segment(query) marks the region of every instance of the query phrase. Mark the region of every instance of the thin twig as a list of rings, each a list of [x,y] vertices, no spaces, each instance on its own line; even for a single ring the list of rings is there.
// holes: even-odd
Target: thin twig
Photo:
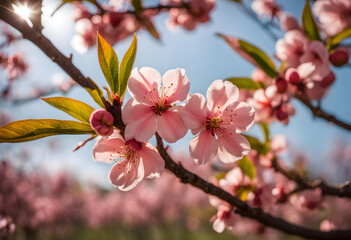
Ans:
[[[335,124],[349,131],[351,131],[351,124],[345,123],[345,122],[340,120],[333,115],[330,114],[324,111],[319,107],[317,106],[313,106],[311,102],[304,96],[300,94],[296,94],[295,97],[297,99],[307,107],[309,108],[314,116],[317,117],[327,120],[327,121]]]
[[[290,195],[294,193],[308,189],[313,189],[320,188],[322,192],[323,195],[329,195],[341,197],[351,198],[351,184],[350,182],[346,182],[337,186],[331,186],[327,184],[322,180],[319,179],[314,181],[310,181],[304,178],[297,172],[293,170],[287,170],[282,167],[279,163],[277,158],[273,158],[272,161],[272,166],[276,171],[281,173],[287,178],[297,183],[298,185],[297,190],[295,189]]]
[[[165,162],[166,168],[178,177],[184,183],[188,183],[202,190],[207,193],[218,197],[236,207],[236,212],[242,216],[251,218],[263,224],[291,234],[313,239],[351,239],[351,231],[345,230],[334,230],[329,232],[325,232],[309,229],[289,223],[282,219],[273,216],[264,212],[259,208],[252,208],[246,203],[228,193],[221,188],[217,187],[185,169],[181,165],[174,162],[167,153],[163,145],[162,139],[157,134],[157,146],[159,151]],[[61,67],[65,71],[78,83],[82,86],[94,89],[96,87],[88,78],[84,77],[80,71],[73,65],[69,58],[65,57],[51,42],[40,33],[39,33],[22,22],[17,20],[16,16],[12,13],[4,8],[0,8],[0,18],[21,32],[25,38],[32,42],[41,49],[44,53]]]
[[[280,218],[275,217],[265,212],[260,208],[251,207],[245,202],[232,195],[220,188],[206,181],[200,177],[184,168],[181,164],[177,164],[168,154],[163,145],[162,138],[156,133],[157,144],[157,148],[160,154],[165,161],[165,167],[169,170],[183,182],[181,183],[188,183],[197,188],[200,189],[206,193],[217,197],[229,203],[236,208],[235,212],[241,216],[253,219],[261,223],[289,234],[300,236],[306,238],[322,240],[325,239],[351,239],[351,230],[335,230],[326,232],[310,229],[290,223]]]

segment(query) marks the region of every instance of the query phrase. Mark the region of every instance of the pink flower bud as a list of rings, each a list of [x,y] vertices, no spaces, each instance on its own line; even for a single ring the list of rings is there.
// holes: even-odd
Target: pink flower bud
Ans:
[[[293,68],[289,68],[285,73],[285,79],[290,83],[296,85],[298,85],[300,81],[300,77],[297,71]]]
[[[275,80],[275,84],[279,93],[283,93],[287,90],[288,84],[286,80],[284,79],[286,78],[281,77],[277,77]]]
[[[297,20],[293,15],[286,13],[282,12],[278,17],[280,22],[280,25],[283,30],[288,31],[296,29],[299,29],[299,25]]]
[[[111,12],[109,15],[109,19],[110,23],[113,27],[117,27],[120,24],[123,19],[123,15],[121,13],[117,12]]]
[[[332,64],[337,67],[339,67],[344,65],[348,62],[349,58],[349,54],[348,51],[344,48],[339,48],[337,49],[331,53],[329,59]]]
[[[90,124],[96,133],[102,136],[108,136],[112,134],[113,132],[113,125],[114,119],[111,113],[103,109],[97,109],[99,110],[95,110],[91,115],[90,120]]]
[[[289,116],[290,115],[286,112],[280,107],[275,110],[275,114],[277,118],[279,121],[283,121],[287,119]]]
[[[325,88],[330,86],[335,80],[335,76],[333,72],[331,71],[330,70],[329,74],[324,77],[320,83],[322,87],[326,87]]]

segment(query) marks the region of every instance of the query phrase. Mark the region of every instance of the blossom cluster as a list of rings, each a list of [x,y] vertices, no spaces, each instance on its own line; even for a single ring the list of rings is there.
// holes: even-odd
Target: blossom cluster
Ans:
[[[140,226],[153,227],[161,225],[165,222],[181,222],[190,230],[195,230],[202,226],[210,224],[206,219],[213,213],[208,203],[215,207],[218,211],[211,219],[215,231],[221,232],[228,228],[235,236],[247,236],[251,234],[258,234],[275,239],[282,237],[277,233],[252,220],[247,219],[234,214],[232,206],[214,197],[209,197],[201,191],[195,190],[181,183],[169,173],[164,173],[158,181],[145,181],[136,187],[134,191],[124,192],[103,190],[99,187],[91,184],[81,185],[72,177],[65,173],[57,173],[53,175],[44,174],[42,170],[24,171],[15,167],[7,161],[1,161],[0,169],[0,236],[5,237],[12,234],[19,236],[31,236],[48,231],[62,237],[79,226],[100,229],[111,226],[134,227]],[[271,151],[265,156],[260,155],[253,149],[248,156],[253,162],[256,168],[256,179],[250,179],[236,164],[224,165],[218,160],[212,165],[208,164],[199,169],[187,154],[169,152],[175,161],[190,169],[203,178],[210,178],[218,173],[226,172],[225,176],[215,178],[212,182],[255,207],[260,207],[267,211],[293,222],[308,225],[312,224],[319,225],[321,230],[328,231],[337,227],[342,228],[349,227],[350,217],[347,210],[350,206],[350,201],[340,198],[335,198],[322,196],[320,190],[307,190],[288,197],[288,193],[296,187],[295,183],[269,167],[270,158],[279,156],[287,151],[287,144],[282,135],[276,135],[271,141]],[[351,145],[341,147],[336,144],[329,150],[333,153],[336,149],[345,156],[345,161],[350,162],[351,157],[347,153]],[[343,170],[343,166],[334,165],[336,171]],[[201,211],[204,215],[191,214]],[[333,212],[333,218],[328,214]],[[343,177],[349,178],[350,174]]]
[[[128,81],[128,90],[132,97],[125,105],[122,111],[122,118],[125,128],[122,135],[119,130],[113,128],[114,119],[111,113],[103,109],[95,110],[92,114],[90,120],[91,127],[101,136],[93,150],[95,160],[107,163],[117,162],[112,168],[109,177],[111,182],[121,190],[126,191],[135,187],[142,179],[159,177],[164,167],[164,162],[155,147],[147,142],[156,132],[166,141],[171,143],[183,138],[189,129],[196,135],[189,145],[189,150],[196,163],[203,164],[208,162],[217,156],[222,162],[231,163],[240,159],[250,151],[250,145],[247,139],[239,134],[246,131],[252,126],[254,119],[254,109],[244,102],[238,102],[239,94],[238,88],[231,83],[220,80],[214,81],[207,91],[207,103],[204,96],[200,94],[188,94],[191,85],[183,69],[173,69],[166,72],[162,78],[158,71],[152,68],[144,67],[139,70],[135,67]],[[186,100],[185,105],[180,103]]]
[[[274,77],[268,76],[264,70],[259,68],[252,73],[252,79],[262,87],[257,90],[251,91],[242,90],[241,99],[248,102],[256,111],[255,122],[263,122],[270,123],[275,120],[287,124],[291,116],[295,115],[295,109],[290,101],[297,95],[301,95],[311,101],[320,100],[325,96],[335,81],[336,77],[332,66],[337,67],[345,66],[349,60],[349,51],[346,47],[338,46],[330,47],[327,43],[330,37],[332,37],[351,26],[351,22],[345,12],[349,11],[351,7],[348,1],[318,1],[313,5],[312,9],[320,23],[321,37],[325,36],[325,40],[317,39],[312,39],[305,31],[304,27],[300,26],[296,18],[292,15],[283,11],[281,7],[273,0],[255,0],[252,4],[252,10],[263,18],[269,16],[272,20],[276,18],[282,29],[286,32],[283,38],[277,40],[275,46],[275,57],[282,63],[278,74]],[[252,58],[239,51],[237,40],[229,38],[230,45],[249,61],[252,62]],[[331,29],[335,29],[334,33]]]
[[[80,3],[74,3],[73,16],[75,24],[76,35],[72,38],[71,45],[78,53],[85,53],[91,47],[96,46],[96,33],[98,32],[112,45],[126,38],[136,32],[142,29],[148,30],[155,37],[159,38],[157,31],[153,25],[153,17],[161,11],[154,8],[146,8],[141,11],[135,12],[128,11],[131,7],[131,1],[124,0],[122,1],[109,1],[103,8],[103,12],[94,13],[84,5]],[[179,25],[188,30],[193,30],[198,24],[208,22],[210,19],[209,13],[214,9],[215,0],[171,0],[169,1],[163,1],[161,7],[166,6],[165,9],[169,10],[170,17],[167,21],[167,25],[172,29]]]

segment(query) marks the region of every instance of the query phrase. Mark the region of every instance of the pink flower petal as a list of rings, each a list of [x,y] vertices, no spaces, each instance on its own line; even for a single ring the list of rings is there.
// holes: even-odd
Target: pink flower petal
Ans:
[[[225,225],[224,221],[220,220],[222,219],[217,218],[216,219],[213,223],[213,227],[214,231],[216,231],[218,233],[222,233],[225,229]]]
[[[231,134],[227,134],[223,136],[219,136],[218,139],[218,157],[222,162],[227,163],[232,163],[242,158],[243,156],[248,154],[251,148],[249,143],[245,137],[239,134],[235,133]]]
[[[255,111],[251,106],[244,102],[235,102],[231,104],[227,106],[227,107],[223,112],[223,117],[224,119],[229,118],[231,119],[230,124],[228,127],[232,132],[236,132],[239,133],[247,131],[253,124],[254,123]]]
[[[203,121],[206,120],[207,116],[209,115],[209,111],[207,107],[206,100],[204,96],[200,94],[193,94],[187,101],[187,102],[183,109],[181,109],[181,116],[183,120],[185,125],[190,129],[195,129],[199,128],[203,125]]]
[[[180,113],[180,109],[184,107],[180,106],[175,106],[168,110],[164,113],[161,115],[157,117],[158,127],[157,126],[157,131],[164,140],[170,143],[176,142],[178,140],[184,137],[187,132],[188,128],[185,126]]]
[[[196,163],[199,164],[204,164],[211,160],[216,156],[218,149],[218,144],[216,138],[212,135],[210,131],[206,130],[203,130],[200,134],[193,138],[194,139],[190,142],[189,149],[190,155],[194,158]]]
[[[116,158],[120,157],[118,153],[118,151],[124,148],[125,141],[123,139],[119,138],[120,137],[116,138],[108,137],[110,138],[100,138],[96,143],[93,149],[93,156],[96,161],[107,163],[112,163]]]
[[[110,182],[117,187],[122,191],[128,191],[134,188],[144,177],[144,169],[143,162],[139,159],[141,158],[135,158],[135,162],[128,161],[124,159],[113,166],[110,171],[109,176]]]
[[[190,83],[186,75],[185,76],[185,71],[186,70],[177,68],[177,69],[170,70],[165,73],[162,80],[163,82],[164,91],[164,95],[166,99],[168,104],[170,104],[180,102],[185,100],[189,91],[190,87]]]
[[[216,114],[221,110],[225,108],[229,103],[236,102],[238,99],[239,95],[239,91],[237,87],[233,84],[231,82],[220,80],[215,80],[210,86],[207,91],[207,95],[208,107],[212,114]]]
[[[131,98],[127,103],[123,110],[122,115],[122,120],[126,125],[125,132],[125,136],[126,140],[135,139],[140,142],[144,142],[151,138],[156,131],[157,127],[156,115],[151,109],[149,105],[142,104],[138,102]]]
[[[164,169],[165,165],[164,161],[158,152],[156,148],[149,143],[145,143],[147,144],[141,147],[140,154],[141,159],[143,162],[145,174],[145,177],[150,179],[160,177],[161,174]]]
[[[130,77],[128,81],[128,88],[131,95],[134,98],[138,101],[145,104],[152,105],[158,102],[160,89],[161,85],[161,77],[160,73],[156,70],[148,67],[140,68],[140,72],[136,67],[132,72]]]

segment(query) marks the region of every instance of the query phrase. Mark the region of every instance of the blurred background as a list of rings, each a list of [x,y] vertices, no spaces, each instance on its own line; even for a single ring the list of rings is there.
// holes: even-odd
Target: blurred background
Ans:
[[[220,236],[213,230],[209,219],[216,211],[208,205],[208,197],[203,193],[191,187],[180,184],[175,177],[165,172],[161,178],[155,181],[142,183],[131,192],[123,193],[112,187],[108,181],[108,173],[111,166],[95,162],[92,157],[91,152],[96,140],[88,142],[83,148],[73,152],[79,142],[85,140],[87,136],[57,136],[26,143],[12,144],[4,143],[0,145],[0,158],[2,162],[0,176],[14,176],[0,182],[1,189],[8,188],[8,195],[15,188],[30,203],[36,197],[34,192],[46,193],[46,197],[36,201],[31,210],[41,209],[29,219],[27,213],[22,216],[23,226],[27,226],[29,232],[40,225],[46,230],[37,233],[33,230],[33,235],[39,239],[59,239],[64,236],[74,239],[116,239],[116,235],[123,239],[172,239],[233,239],[233,234],[226,232]],[[191,84],[190,92],[206,94],[207,88],[214,80],[232,77],[250,77],[254,67],[233,51],[216,33],[221,33],[242,38],[259,47],[273,57],[275,52],[275,39],[245,11],[241,5],[233,1],[217,0],[209,22],[199,25],[192,31],[187,31],[182,28],[170,29],[167,25],[168,13],[164,12],[154,17],[154,23],[161,36],[161,40],[155,40],[146,30],[138,31],[138,46],[135,67],[153,67],[163,74],[168,70],[179,67],[185,69]],[[70,116],[53,108],[40,99],[20,100],[36,94],[37,89],[48,88],[67,79],[67,75],[30,42],[22,39],[4,50],[9,54],[18,52],[29,62],[29,68],[26,74],[14,83],[10,100],[0,99],[1,125],[9,121],[34,118],[51,118],[71,120]],[[271,126],[271,135],[282,134],[288,139],[289,150],[286,154],[287,165],[291,164],[290,159],[301,154],[310,160],[308,168],[312,176],[327,176],[333,149],[339,144],[349,145],[351,139],[351,135],[338,127],[330,124],[323,120],[313,118],[311,112],[297,101],[292,101],[297,111],[286,126],[275,121]],[[107,86],[99,66],[96,47],[90,48],[86,54],[79,54],[71,46],[71,40],[75,33],[71,4],[66,4],[51,16],[61,1],[44,0],[42,21],[44,28],[43,33],[65,55],[73,54],[73,63],[87,76],[93,79],[100,87]],[[347,121],[351,118],[351,96],[348,92],[351,88],[350,67],[335,70],[337,80],[321,103],[327,111]],[[188,155],[188,145],[193,136],[189,131],[186,137],[171,145],[171,151],[186,164],[193,162]],[[299,21],[305,0],[287,1],[277,1],[285,11],[294,14]],[[85,102],[96,108],[99,108],[85,91],[76,85],[63,95]],[[129,37],[113,46],[120,59],[129,47],[133,38]],[[204,178],[211,176],[210,166],[194,166]],[[6,87],[7,78],[5,71],[0,71],[0,89]],[[143,0],[145,6],[156,6],[160,2],[151,0]],[[257,127],[253,127],[249,133],[263,139]],[[284,32],[274,28],[272,30],[278,39],[284,36]],[[334,173],[331,179],[334,184],[343,181]],[[62,225],[62,228],[51,231],[52,225]],[[62,96],[63,92],[56,92],[48,96]],[[73,222],[78,223],[74,230],[68,226]],[[65,209],[73,209],[68,217]],[[250,8],[251,0],[243,3]],[[18,203],[18,208],[13,211],[19,211],[22,205]],[[18,233],[18,240],[25,235]],[[88,2],[87,7],[94,9]],[[125,101],[130,97],[127,93]],[[0,41],[6,38],[2,35]],[[269,18],[262,21],[269,22]]]

